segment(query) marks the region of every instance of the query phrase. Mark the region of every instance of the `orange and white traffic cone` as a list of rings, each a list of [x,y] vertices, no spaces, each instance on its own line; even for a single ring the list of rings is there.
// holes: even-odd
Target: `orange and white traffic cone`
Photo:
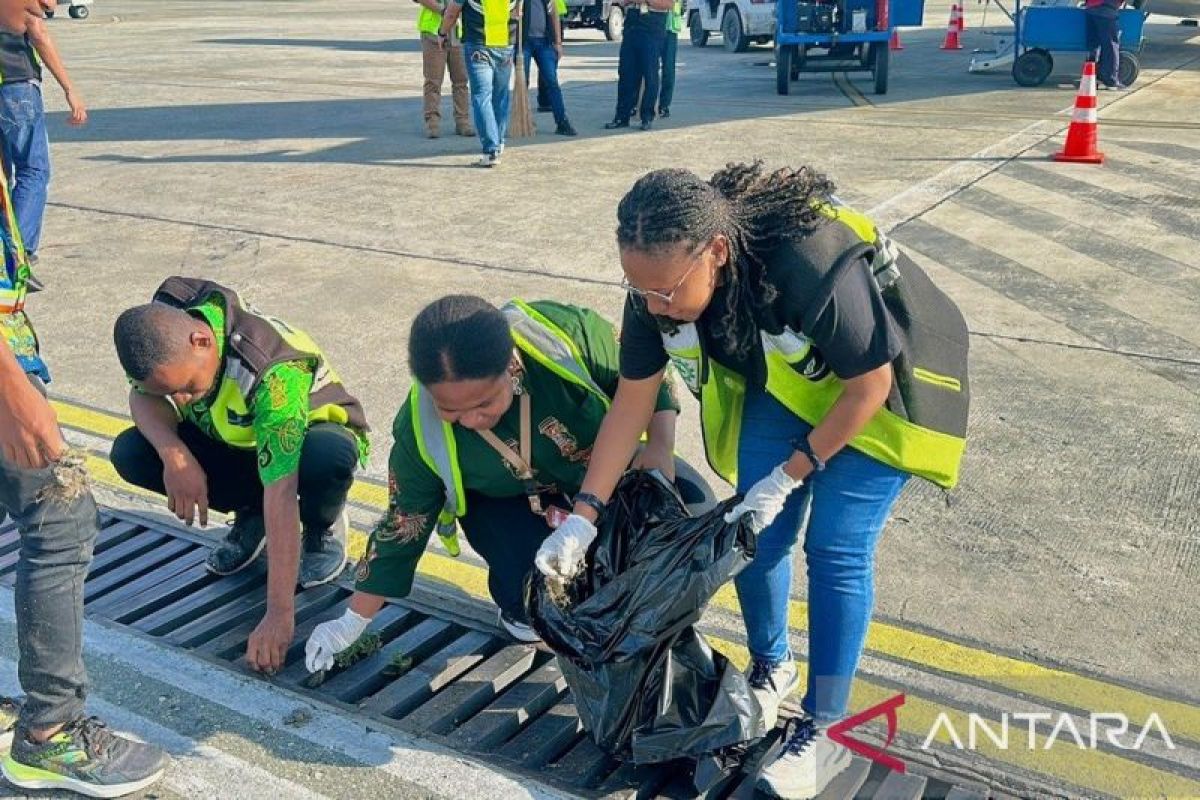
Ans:
[[[890,37],[889,48],[892,51],[899,51],[905,49],[900,38],[898,29],[894,28]]]
[[[962,15],[961,7],[957,2],[952,5],[950,17],[944,42],[940,49],[945,50],[959,50],[963,49],[960,39],[960,35]]]
[[[1098,127],[1095,62],[1087,61],[1084,66],[1073,114],[1063,150],[1054,155],[1053,159],[1058,162],[1101,164],[1104,160],[1104,155],[1098,151]]]

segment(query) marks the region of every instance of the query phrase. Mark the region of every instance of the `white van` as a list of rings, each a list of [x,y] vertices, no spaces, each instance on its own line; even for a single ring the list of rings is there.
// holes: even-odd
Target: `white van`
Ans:
[[[772,0],[688,0],[686,17],[691,43],[695,46],[702,47],[706,45],[711,34],[721,34],[726,51],[744,53],[751,43],[766,44],[773,39],[776,23],[776,3]]]

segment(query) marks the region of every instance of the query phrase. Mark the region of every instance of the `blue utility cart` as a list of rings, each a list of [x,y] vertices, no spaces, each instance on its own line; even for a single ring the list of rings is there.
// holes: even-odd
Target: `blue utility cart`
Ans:
[[[1021,86],[1031,87],[1040,85],[1050,76],[1054,68],[1053,53],[1087,53],[1085,8],[1072,5],[1030,5],[1023,8],[1020,0],[1016,0],[1013,17],[1016,54],[1012,69],[1013,78]],[[1130,7],[1121,9],[1119,13],[1120,43],[1120,58],[1118,68],[1118,80],[1128,87],[1136,80],[1140,71],[1140,64],[1137,54],[1142,50],[1144,22],[1149,13],[1144,1]]]
[[[873,74],[876,94],[885,94],[888,88],[890,61],[889,41],[896,26],[921,26],[925,0],[778,0],[776,6],[777,19],[775,60],[777,75],[777,92],[782,95],[789,94],[791,82],[802,72],[866,71]]]

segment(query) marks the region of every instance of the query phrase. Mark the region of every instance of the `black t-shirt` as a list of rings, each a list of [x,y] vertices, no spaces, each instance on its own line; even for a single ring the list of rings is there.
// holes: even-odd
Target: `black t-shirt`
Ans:
[[[829,369],[841,379],[852,379],[891,362],[900,354],[902,342],[865,257],[841,273],[823,308],[810,308],[825,269],[818,269],[808,260],[823,249],[784,243],[767,261],[767,279],[779,292],[771,306],[752,316],[750,309],[740,310],[738,325],[753,325],[756,331],[779,334],[785,326],[808,337]],[[668,363],[658,321],[646,310],[645,302],[631,295],[626,303],[621,334],[621,376],[636,380],[653,376]],[[740,358],[719,333],[725,329],[726,287],[720,286],[697,324],[705,352],[724,366],[744,376],[750,385],[762,388],[766,381],[766,367],[760,339],[756,334],[751,351]]]
[[[483,7],[481,0],[452,0],[456,3],[463,6],[461,17],[463,28],[462,41],[482,45],[486,43],[485,22]],[[517,0],[509,0],[508,6],[510,17],[508,25],[508,46],[516,45],[517,27],[517,20],[511,16],[515,9]]]

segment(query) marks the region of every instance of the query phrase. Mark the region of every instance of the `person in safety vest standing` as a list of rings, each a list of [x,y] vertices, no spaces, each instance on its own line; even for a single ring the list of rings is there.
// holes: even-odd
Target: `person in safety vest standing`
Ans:
[[[418,19],[418,28],[421,40],[424,83],[423,88],[423,112],[427,138],[436,138],[440,137],[441,101],[441,92],[446,71],[450,74],[456,135],[471,137],[477,135],[469,120],[469,84],[460,36],[460,26],[452,27],[449,38],[442,47],[438,33],[447,0],[415,0],[421,7]]]
[[[709,464],[745,496],[729,517],[748,515],[759,534],[755,561],[735,579],[753,661],[748,678],[772,725],[780,702],[799,682],[787,639],[793,551],[803,523],[808,576],[810,662],[803,708],[809,717],[759,779],[762,788],[784,798],[811,798],[850,763],[851,754],[824,734],[829,724],[843,718],[872,610],[874,550],[890,508],[912,474],[948,489],[957,483],[968,416],[967,327],[957,307],[864,216],[837,203],[831,181],[808,167],[767,172],[758,164],[732,164],[706,181],[683,169],[659,170],[641,178],[619,204],[617,236],[628,295],[622,332],[620,386],[599,434],[582,491],[608,499],[636,445],[667,367],[672,363],[701,403],[701,423]],[[571,572],[595,535],[593,507],[577,502],[573,514],[543,547],[536,562],[548,574]]]
[[[311,337],[246,305],[235,291],[203,279],[170,277],[158,288],[151,303],[123,311],[114,326],[115,349],[131,383],[130,406],[135,426],[116,437],[109,454],[114,467],[125,481],[165,496],[170,510],[185,523],[207,525],[208,508],[237,514],[223,543],[208,556],[207,568],[217,575],[231,575],[249,566],[266,546],[267,556],[267,603],[264,617],[249,639],[246,660],[253,669],[270,673],[281,668],[294,631],[294,598],[297,582],[305,589],[334,581],[345,567],[348,520],[344,508],[355,470],[368,457],[367,423],[360,403],[348,393]]]
[[[461,16],[463,23],[463,45],[470,85],[474,117],[483,152],[478,165],[482,167],[499,166],[505,144],[508,125],[519,0],[450,0],[438,32],[441,47],[448,46],[450,33]]]
[[[344,616],[316,627],[306,647],[306,661],[309,671],[331,668],[335,654],[354,644],[387,599],[409,595],[417,567],[431,533],[436,530],[449,553],[458,555],[457,524],[488,567],[488,590],[499,608],[499,623],[519,642],[538,641],[528,624],[522,600],[524,580],[534,566],[535,553],[575,502],[600,504],[599,500],[578,494],[599,429],[618,385],[618,348],[613,326],[591,310],[552,302],[512,300],[500,310],[476,296],[453,295],[433,302],[414,319],[409,338],[409,363],[415,384],[395,419],[390,464],[391,503],[386,514],[373,531],[357,572],[356,591]],[[624,467],[656,468],[677,481],[685,502],[698,502],[711,495],[701,479],[672,456],[678,406],[669,385],[659,384],[642,428],[649,439],[636,459],[632,449]]]
[[[25,699],[0,698],[0,740],[6,741],[2,769],[5,778],[17,787],[71,790],[91,797],[112,797],[142,790],[160,779],[171,761],[162,749],[117,735],[96,718],[84,714],[89,683],[82,653],[84,583],[92,557],[99,522],[95,500],[88,489],[82,461],[68,453],[53,410],[43,394],[50,375],[40,352],[38,338],[25,311],[29,265],[9,188],[0,180],[0,383],[0,518],[10,517],[17,527],[20,553],[15,568],[13,601],[16,621],[17,673]],[[10,28],[25,16],[54,10],[53,0],[0,0],[0,26]],[[0,157],[0,171],[8,166]]]
[[[657,112],[659,117],[666,118],[670,117],[670,108],[673,98],[674,89],[678,40],[678,35],[682,28],[682,0],[674,0],[674,4],[668,13],[666,33],[663,43],[661,58],[661,78],[657,104]]]

